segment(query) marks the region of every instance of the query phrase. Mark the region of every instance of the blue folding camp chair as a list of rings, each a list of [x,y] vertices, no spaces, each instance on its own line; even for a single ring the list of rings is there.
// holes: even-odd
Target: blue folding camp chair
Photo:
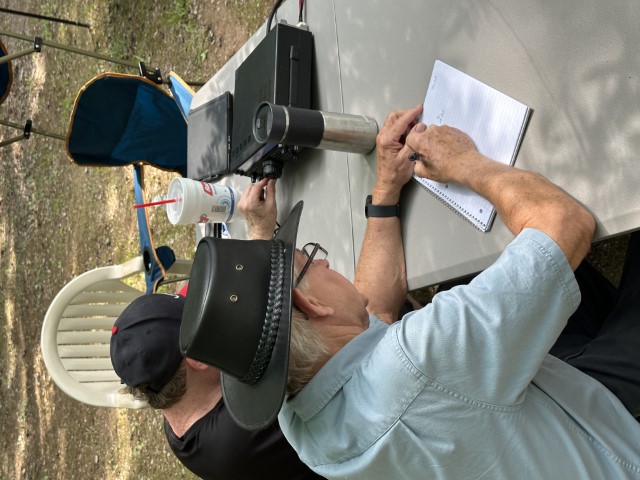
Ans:
[[[76,164],[86,166],[120,166],[138,163],[148,164],[166,170],[174,171],[186,176],[187,124],[179,108],[168,92],[158,85],[140,76],[112,73],[105,73],[94,78],[81,89],[76,99],[70,122],[67,143],[68,154]]]
[[[161,169],[174,171],[186,177],[187,121],[173,97],[160,86],[140,76],[111,73],[96,76],[81,89],[76,99],[70,122],[67,138],[67,153],[74,163],[85,166],[115,166],[134,165],[134,191],[136,203],[146,203],[144,191],[144,165],[151,165]],[[146,209],[142,208],[136,212],[140,237],[141,252],[144,258],[147,293],[155,292],[175,258],[173,251],[167,246],[155,248],[152,241]]]

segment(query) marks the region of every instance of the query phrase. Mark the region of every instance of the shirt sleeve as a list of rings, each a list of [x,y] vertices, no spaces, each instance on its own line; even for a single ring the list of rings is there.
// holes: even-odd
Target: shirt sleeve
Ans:
[[[407,315],[396,327],[400,347],[418,370],[434,382],[456,393],[490,404],[511,405],[519,403],[526,388],[537,372],[545,356],[561,332],[571,314],[579,305],[580,293],[572,271],[564,254],[552,239],[538,230],[526,229],[510,244],[494,264],[475,278],[469,285],[456,287],[435,296],[432,303],[417,312]]]

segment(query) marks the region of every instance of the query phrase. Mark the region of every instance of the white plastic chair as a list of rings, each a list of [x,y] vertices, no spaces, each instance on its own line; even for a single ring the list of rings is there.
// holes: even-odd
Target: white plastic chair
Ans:
[[[110,358],[110,343],[111,331],[117,317],[130,302],[145,293],[121,281],[126,278],[145,271],[143,257],[139,256],[120,265],[97,268],[76,277],[61,289],[52,302],[45,316],[41,334],[41,347],[45,365],[56,385],[68,395],[81,402],[91,405],[105,407],[140,408],[147,406],[145,402],[137,401],[132,396],[119,392],[123,386],[113,369]],[[191,260],[176,260],[167,273],[180,279],[187,279],[191,269]]]

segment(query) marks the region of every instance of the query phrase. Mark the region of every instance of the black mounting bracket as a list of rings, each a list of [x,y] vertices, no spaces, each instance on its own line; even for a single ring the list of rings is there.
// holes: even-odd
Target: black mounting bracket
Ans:
[[[153,72],[147,69],[144,62],[139,62],[139,71],[140,75],[157,84],[161,85],[163,82],[160,69],[158,68],[153,69]]]
[[[23,136],[25,139],[29,139],[31,135],[32,127],[32,120],[28,119],[25,124],[23,131]]]

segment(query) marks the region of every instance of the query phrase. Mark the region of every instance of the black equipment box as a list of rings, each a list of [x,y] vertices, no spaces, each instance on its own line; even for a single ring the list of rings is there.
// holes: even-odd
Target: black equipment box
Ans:
[[[311,81],[313,46],[313,35],[306,30],[278,22],[235,71],[235,83],[233,96],[228,92],[190,111],[188,125],[187,173],[189,178],[206,181],[212,181],[227,174],[234,173],[259,178],[263,177],[276,178],[280,176],[284,162],[296,155],[298,148],[257,142],[253,134],[254,116],[257,108],[264,101],[279,105],[310,108],[311,100]]]
[[[311,107],[311,86],[313,43],[313,36],[309,31],[279,22],[236,70],[233,100],[233,114],[229,168],[230,172],[259,177],[270,176],[264,169],[263,162],[266,157],[287,157],[286,151],[276,145],[262,144],[255,139],[253,133],[253,119],[257,108],[262,102],[266,101],[276,104],[307,108]],[[276,162],[286,160],[286,158],[276,158]]]

